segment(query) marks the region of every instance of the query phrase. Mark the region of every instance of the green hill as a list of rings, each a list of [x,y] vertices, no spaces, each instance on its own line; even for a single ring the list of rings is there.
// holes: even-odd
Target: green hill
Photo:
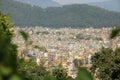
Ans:
[[[32,6],[27,4],[22,3],[12,0],[3,0],[3,5],[0,6],[0,10],[1,10],[7,13],[10,13],[12,18],[11,17],[11,21],[15,22],[15,25],[18,26],[38,26],[55,27],[88,27],[92,27],[90,26],[97,27],[105,27],[116,26],[120,25],[120,13],[108,11],[94,6],[90,6],[85,4],[80,5],[76,4],[72,5],[66,5],[62,7],[52,7],[46,8],[44,9],[36,6]]]

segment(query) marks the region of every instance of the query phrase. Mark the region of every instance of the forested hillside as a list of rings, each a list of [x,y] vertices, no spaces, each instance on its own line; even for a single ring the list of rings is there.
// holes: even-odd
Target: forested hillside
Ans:
[[[0,10],[1,10],[7,13],[10,13],[12,18],[11,21],[15,22],[15,25],[18,26],[38,26],[55,27],[88,27],[92,27],[90,26],[97,27],[103,27],[116,26],[120,25],[120,13],[113,12],[107,11],[103,9],[97,7],[91,6],[84,4],[80,5],[74,4],[76,5],[66,5],[62,7],[52,7],[46,8],[44,9],[36,6],[32,6],[27,4],[22,3],[12,0],[3,0],[3,4],[4,5],[0,6]]]

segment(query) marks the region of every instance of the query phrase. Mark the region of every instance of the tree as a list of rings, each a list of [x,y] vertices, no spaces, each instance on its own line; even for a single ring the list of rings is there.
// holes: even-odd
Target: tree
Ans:
[[[12,38],[14,34],[13,33],[12,27],[13,27],[11,22],[9,20],[9,16],[4,14],[0,11],[0,80],[7,80],[11,79],[9,80],[17,79],[15,80],[20,80],[20,78],[17,74],[17,45],[13,44],[12,42]]]
[[[96,54],[92,56],[92,64],[91,71],[95,76],[101,80],[120,80],[120,73],[119,75],[120,69],[120,48],[117,48],[114,50],[110,48],[104,48],[104,46],[101,50],[96,53],[94,53]],[[117,37],[118,35],[119,37],[120,31],[120,27],[117,27],[113,28],[110,35],[110,39],[113,39]]]
[[[56,80],[67,80],[67,73],[64,68],[60,65],[60,67],[59,65],[57,69],[56,67],[53,71],[53,76],[55,76]]]
[[[116,38],[118,35],[119,37],[120,31],[120,27],[116,27],[112,29],[110,36],[111,39]]]
[[[24,39],[25,43],[25,47],[26,49],[24,49],[24,51],[21,55],[20,53],[21,59],[25,59],[25,56],[27,52],[27,49],[28,45],[30,44],[30,41],[28,41],[29,37],[28,33],[24,32],[26,31],[20,30],[19,32],[23,39]]]
[[[20,33],[23,38],[25,41],[27,43],[29,36],[25,31],[21,30],[20,29]]]
[[[120,51],[120,48],[118,48],[114,51],[110,48],[102,48],[99,52],[95,53],[96,54],[92,56],[92,64],[91,71],[95,76],[96,77],[100,79],[101,80],[120,80],[120,73],[119,75],[120,69],[120,53],[119,55]]]
[[[50,72],[46,71],[46,69],[42,66],[44,65],[39,65],[38,67],[34,60],[24,61],[22,59],[20,63],[19,61],[18,68],[18,73],[23,76],[24,76],[25,80],[44,80],[45,77],[48,77],[49,73]]]

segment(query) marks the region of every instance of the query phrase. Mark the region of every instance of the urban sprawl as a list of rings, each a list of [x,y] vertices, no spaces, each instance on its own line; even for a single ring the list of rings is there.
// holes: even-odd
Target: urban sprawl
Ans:
[[[67,70],[68,74],[68,76],[76,77],[75,65],[74,65],[73,61],[76,59],[82,60],[83,64],[82,66],[90,67],[91,66],[90,61],[91,63],[91,56],[101,49],[103,47],[107,48],[108,47],[115,48],[120,46],[120,39],[118,38],[114,40],[110,40],[109,37],[110,33],[112,28],[81,28],[77,29],[67,28],[61,28],[57,29],[53,28],[37,27],[26,27],[22,28],[18,27],[14,27],[14,30],[16,35],[12,41],[18,45],[18,56],[22,55],[20,54],[24,54],[26,55],[25,58],[27,59],[31,58],[35,58],[38,65],[41,64],[43,65],[49,70],[56,66],[57,66],[60,64]],[[28,42],[31,42],[31,44],[29,43],[26,47],[26,43],[18,31],[22,30],[28,33],[30,37],[28,38]],[[25,51],[26,50],[28,51]]]

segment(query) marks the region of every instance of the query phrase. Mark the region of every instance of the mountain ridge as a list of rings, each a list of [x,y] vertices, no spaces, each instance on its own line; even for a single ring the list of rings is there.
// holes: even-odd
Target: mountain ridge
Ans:
[[[58,27],[56,28],[63,27],[70,27],[74,28],[81,27],[106,27],[119,26],[120,24],[120,13],[118,12],[114,12],[105,10],[98,7],[90,6],[86,4],[80,4],[82,5],[77,4],[69,5],[65,5],[62,7],[55,7],[43,8],[35,6],[27,5],[29,4],[21,3],[16,1],[4,0],[2,6],[0,6],[0,10],[4,11],[6,13],[10,13],[11,15],[11,21],[15,22],[15,26],[39,26],[54,27]]]
[[[32,5],[38,6],[43,8],[52,7],[59,7],[63,6],[61,3],[53,0],[14,0],[17,1],[25,3]],[[102,8],[112,11],[115,11],[120,12],[120,7],[119,3],[120,5],[120,0],[108,0],[110,1],[96,2],[86,3],[86,4],[99,7]],[[66,5],[70,5],[72,4],[68,4]],[[78,4],[78,3],[77,2],[77,4]]]

